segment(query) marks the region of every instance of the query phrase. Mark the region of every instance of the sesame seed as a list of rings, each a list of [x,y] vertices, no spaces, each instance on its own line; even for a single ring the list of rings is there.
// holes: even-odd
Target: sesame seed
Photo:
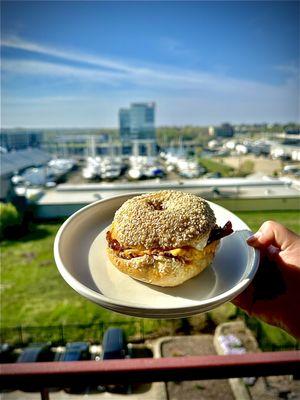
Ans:
[[[138,196],[126,201],[116,213],[113,223],[113,236],[119,241],[122,246],[129,247],[142,247],[148,249],[161,247],[164,248],[172,247],[173,248],[185,246],[207,234],[215,224],[216,220],[213,211],[205,200],[192,194],[183,192],[166,190]]]

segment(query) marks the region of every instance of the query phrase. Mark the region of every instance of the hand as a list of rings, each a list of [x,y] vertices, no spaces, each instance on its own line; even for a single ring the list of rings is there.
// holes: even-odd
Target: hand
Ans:
[[[249,238],[247,242],[249,245],[261,250],[261,262],[257,273],[253,281],[246,290],[233,300],[233,303],[244,310],[251,316],[257,317],[268,323],[282,328],[290,333],[295,337],[300,338],[300,237],[277,222],[272,221],[268,221],[263,223],[258,232]]]

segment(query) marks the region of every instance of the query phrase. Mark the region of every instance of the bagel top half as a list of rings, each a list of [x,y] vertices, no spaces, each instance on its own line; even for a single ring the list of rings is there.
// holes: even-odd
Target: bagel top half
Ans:
[[[140,195],[126,201],[116,213],[110,231],[111,237],[116,240],[124,248],[149,249],[173,249],[188,246],[201,250],[205,247],[210,233],[215,225],[216,221],[213,211],[205,200],[192,194],[176,191],[169,191],[167,190],[148,194]]]

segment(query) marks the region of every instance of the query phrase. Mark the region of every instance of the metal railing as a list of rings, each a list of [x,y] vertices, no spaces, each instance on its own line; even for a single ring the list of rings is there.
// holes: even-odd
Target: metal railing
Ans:
[[[41,390],[42,399],[49,399],[48,388],[64,388],[75,383],[84,385],[103,384],[123,384],[163,381],[177,381],[207,379],[222,379],[249,376],[260,376],[293,375],[299,378],[300,364],[300,351],[285,351],[281,352],[271,352],[253,353],[241,355],[231,355],[215,356],[217,355],[162,358],[151,359],[147,358],[119,360],[68,362],[55,362],[33,363],[1,364],[0,389],[18,389],[25,390],[32,387],[33,383],[36,390]]]

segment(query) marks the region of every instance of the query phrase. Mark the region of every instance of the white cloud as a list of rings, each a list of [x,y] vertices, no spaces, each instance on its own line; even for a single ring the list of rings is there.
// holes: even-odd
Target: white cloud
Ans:
[[[299,75],[295,68],[285,67],[286,77],[284,83],[275,85],[244,79],[239,79],[222,74],[205,72],[154,64],[144,64],[140,61],[116,60],[112,58],[98,56],[31,42],[15,37],[2,41],[2,46],[21,50],[32,54],[33,59],[2,59],[2,65],[4,81],[9,77],[22,76],[36,76],[59,79],[74,83],[70,93],[58,92],[57,96],[49,96],[47,81],[44,82],[44,96],[34,98],[28,93],[14,87],[13,93],[7,83],[3,100],[3,114],[6,126],[32,126],[32,115],[36,126],[51,126],[51,122],[55,119],[57,126],[117,126],[117,109],[133,101],[154,100],[158,103],[157,124],[199,124],[216,123],[226,120],[237,121],[279,121],[299,119]],[[78,90],[76,82],[80,82],[82,89],[87,81],[91,83],[83,96]],[[102,89],[103,85],[110,86],[113,90],[106,91],[104,95],[98,94]],[[47,56],[47,62],[40,59],[34,59],[34,54]],[[49,57],[54,58],[50,63]],[[89,123],[85,123],[88,117]],[[282,70],[283,66],[277,68]]]
[[[39,75],[59,77],[63,77],[96,81],[99,81],[103,83],[108,83],[114,85],[119,81],[124,79],[124,74],[112,71],[96,70],[60,64],[34,60],[14,59],[7,59],[2,61],[2,70],[16,74]]]
[[[131,68],[125,64],[121,62],[116,61],[102,57],[82,53],[67,49],[62,49],[51,46],[38,43],[31,42],[18,37],[10,37],[1,41],[1,46],[11,48],[13,48],[29,52],[47,55],[66,60],[74,61],[93,65],[116,70],[122,71],[131,72]]]
[[[5,100],[6,105],[24,105],[28,104],[32,105],[45,104],[51,104],[75,102],[91,101],[94,98],[91,96],[73,96],[69,95],[53,96],[47,96],[29,97],[25,97],[17,96],[19,97],[14,97],[9,94],[4,94]]]
[[[295,64],[297,63],[292,63],[292,62],[275,66],[274,69],[284,73],[290,76],[294,76],[299,78],[300,68],[300,60],[298,60],[298,65]]]
[[[127,82],[141,86],[148,87],[165,88],[177,90],[185,89],[211,91],[219,93],[237,94],[246,92],[250,95],[258,91],[263,92],[267,92],[271,95],[285,88],[285,85],[277,86],[260,82],[242,79],[238,79],[220,74],[176,68],[164,65],[149,65],[145,66],[131,64],[127,62],[83,53],[27,41],[17,37],[13,37],[3,41],[2,46],[13,48],[33,53],[41,54],[58,58],[62,60],[89,65],[89,67],[76,65],[67,65],[60,62],[50,62],[31,60],[3,60],[3,68],[7,71],[16,73],[49,75],[93,80],[98,81],[115,86],[117,82]],[[295,79],[294,73],[292,76]]]

